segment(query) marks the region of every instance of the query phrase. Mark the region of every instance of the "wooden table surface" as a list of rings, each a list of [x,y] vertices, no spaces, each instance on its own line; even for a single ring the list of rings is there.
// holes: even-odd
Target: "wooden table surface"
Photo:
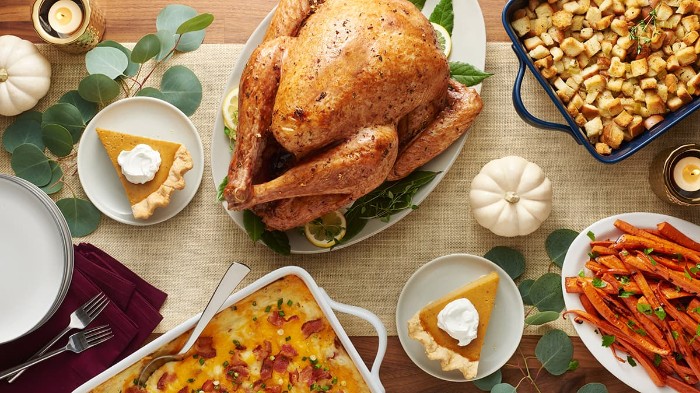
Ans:
[[[211,0],[182,0],[178,2],[190,5],[201,12],[209,12],[215,15],[215,22],[208,28],[205,43],[243,43],[277,2],[276,0],[231,0],[227,1]],[[472,383],[455,383],[442,381],[423,372],[413,364],[403,350],[397,337],[390,337],[388,350],[381,368],[381,379],[388,393],[431,393],[480,392]],[[553,377],[543,370],[536,379],[537,387],[531,385],[527,380],[523,380],[518,388],[518,392],[560,393],[573,393],[586,383],[595,382],[604,383],[612,393],[632,391],[603,368],[591,355],[578,338],[573,338],[575,348],[574,357],[580,364],[577,370],[558,377]],[[134,42],[144,35],[155,31],[155,17],[164,6],[174,2],[165,0],[100,0],[100,4],[106,12],[107,29],[105,38],[123,42]],[[42,42],[34,31],[30,19],[31,0],[0,0],[0,35],[13,34],[34,42]],[[516,386],[527,372],[524,359],[529,358],[528,367],[533,376],[538,374],[539,363],[533,356],[539,336],[524,336],[517,352],[503,369],[503,380]],[[487,41],[509,41],[499,19],[506,0],[479,0],[485,19]],[[376,337],[351,337],[369,368],[374,358],[377,342]]]

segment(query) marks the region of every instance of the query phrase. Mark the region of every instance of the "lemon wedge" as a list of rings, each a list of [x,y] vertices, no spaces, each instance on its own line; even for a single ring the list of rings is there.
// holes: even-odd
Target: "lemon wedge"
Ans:
[[[436,23],[432,22],[431,23],[437,35],[438,44],[444,53],[447,58],[451,52],[452,42],[449,32],[442,26]]]
[[[333,211],[304,225],[304,232],[307,239],[315,246],[323,248],[328,248],[337,244],[346,234],[346,220],[343,214],[339,211]]]
[[[237,129],[238,123],[238,97],[239,89],[235,88],[228,93],[223,102],[222,107],[222,113],[225,126],[231,130],[232,135],[228,136],[232,139],[235,139],[235,133]]]

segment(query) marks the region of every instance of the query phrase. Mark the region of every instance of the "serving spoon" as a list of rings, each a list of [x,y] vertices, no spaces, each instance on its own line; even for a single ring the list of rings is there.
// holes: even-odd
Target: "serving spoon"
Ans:
[[[169,362],[182,360],[199,336],[208,323],[219,310],[233,290],[243,279],[250,271],[249,267],[241,263],[233,262],[224,275],[212,296],[185,344],[177,354],[171,355],[165,355],[155,358],[145,366],[141,372],[137,381],[139,386],[144,386],[149,377],[160,367]]]

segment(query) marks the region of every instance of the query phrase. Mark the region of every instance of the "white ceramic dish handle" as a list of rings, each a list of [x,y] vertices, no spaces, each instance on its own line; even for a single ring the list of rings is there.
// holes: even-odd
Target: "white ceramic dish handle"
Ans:
[[[319,288],[325,297],[332,309],[361,318],[370,323],[376,330],[378,337],[378,347],[376,356],[370,371],[375,380],[381,385],[381,381],[379,375],[380,367],[385,355],[387,347],[388,335],[385,327],[379,318],[373,313],[363,308],[338,302],[332,299],[323,288]]]

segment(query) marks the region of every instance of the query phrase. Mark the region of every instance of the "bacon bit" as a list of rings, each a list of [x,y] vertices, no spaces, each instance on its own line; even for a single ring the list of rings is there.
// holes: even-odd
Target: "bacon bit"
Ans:
[[[267,386],[265,389],[265,393],[281,393],[281,387],[278,385],[274,385],[272,386]]]
[[[305,322],[301,327],[301,329],[306,338],[307,338],[313,334],[322,331],[323,327],[324,327],[323,322],[321,319],[315,319],[317,320],[313,320]]]
[[[275,311],[275,312],[270,313],[267,319],[268,322],[277,327],[282,327],[284,323],[299,319],[298,315],[293,315],[285,319],[286,318],[279,316],[279,312]]]
[[[208,393],[213,392],[214,392],[215,388],[215,386],[212,380],[209,380],[205,381],[201,388],[201,390]]]
[[[242,365],[238,364],[239,365],[229,365],[225,370],[226,377],[227,379],[239,384],[244,380],[248,378],[249,374],[249,371],[246,364]]]
[[[291,359],[292,358],[298,355],[297,351],[289,344],[283,344],[280,349],[279,355],[281,355]]]
[[[200,337],[195,344],[195,350],[200,357],[207,359],[212,358],[216,356],[216,350],[213,346],[213,337]]]
[[[188,393],[188,387],[187,386],[183,387],[180,391],[177,392],[180,393]],[[128,389],[127,392],[128,393]]]
[[[157,389],[160,390],[165,390],[168,384],[176,380],[177,376],[175,374],[171,374],[166,372],[165,371],[160,378],[157,383]]]
[[[269,341],[265,340],[262,345],[258,345],[258,346],[252,350],[255,355],[257,360],[262,360],[269,357],[271,353],[271,344]]]
[[[299,378],[305,383],[309,386],[316,383],[321,380],[328,379],[332,377],[328,371],[321,369],[317,369],[310,366],[306,366],[301,372]]]
[[[146,393],[146,391],[140,387],[136,386],[131,386],[129,387],[128,387],[125,393]]]
[[[264,381],[270,379],[272,376],[273,366],[273,362],[269,357],[264,359],[260,370],[260,378]]]
[[[294,385],[298,382],[299,378],[299,373],[297,369],[293,370],[295,371],[289,373],[289,382],[293,385]]]
[[[284,356],[276,356],[274,361],[273,364],[273,370],[279,373],[283,373],[286,372],[290,362],[289,358],[288,358]]]
[[[306,366],[301,372],[299,375],[299,379],[303,382],[310,386],[310,385],[314,383],[312,380],[313,368],[310,366]]]
[[[329,371],[327,371],[322,369],[318,369],[314,368],[312,374],[312,376],[314,383],[319,381],[321,380],[330,379],[333,377],[332,376]]]

